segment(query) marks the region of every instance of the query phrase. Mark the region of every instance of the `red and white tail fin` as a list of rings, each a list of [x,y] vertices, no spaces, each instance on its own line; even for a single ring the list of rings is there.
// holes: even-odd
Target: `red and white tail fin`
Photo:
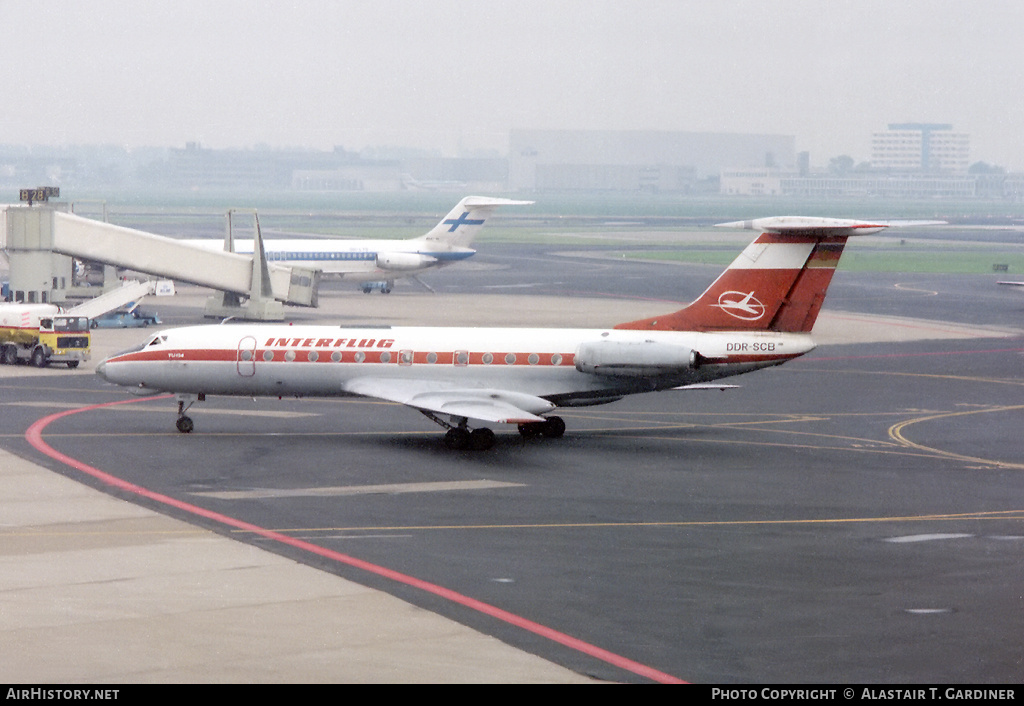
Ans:
[[[721,224],[720,227],[763,231],[697,300],[675,313],[616,325],[619,329],[698,331],[735,330],[757,330],[787,332],[808,332],[812,329],[848,237],[852,235],[876,233],[888,225],[849,220],[806,217],[778,217]]]

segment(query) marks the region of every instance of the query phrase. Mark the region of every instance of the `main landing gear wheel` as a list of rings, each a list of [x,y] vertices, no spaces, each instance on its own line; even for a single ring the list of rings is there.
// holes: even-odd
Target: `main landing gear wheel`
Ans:
[[[184,434],[191,433],[194,428],[193,420],[189,417],[184,415],[177,418],[176,425],[178,431]]]
[[[474,450],[487,450],[493,447],[495,440],[495,435],[491,429],[487,428],[478,428],[470,431],[470,447]]]
[[[494,432],[488,428],[479,428],[471,430],[464,427],[453,427],[446,432],[444,439],[446,447],[453,450],[487,450],[493,447],[496,438]]]
[[[444,442],[447,448],[454,450],[463,450],[469,448],[471,437],[471,432],[467,429],[463,427],[453,427],[447,431],[444,438]]]
[[[430,411],[420,409],[421,413],[439,425],[447,429],[444,439],[446,447],[453,450],[486,450],[492,448],[496,439],[494,432],[488,428],[469,429],[467,417],[451,416],[451,423],[444,421]]]
[[[518,426],[519,433],[525,438],[534,438],[541,436],[548,438],[558,438],[563,437],[566,427],[563,419],[557,416],[546,417],[544,422],[532,422],[520,424]]]

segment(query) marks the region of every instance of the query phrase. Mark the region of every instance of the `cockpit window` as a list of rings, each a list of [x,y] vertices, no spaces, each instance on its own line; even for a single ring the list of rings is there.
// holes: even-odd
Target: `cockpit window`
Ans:
[[[167,338],[166,335],[159,334],[152,337],[152,338],[145,342],[128,349],[120,351],[112,357],[116,357],[130,353],[137,352],[149,347],[165,343]]]

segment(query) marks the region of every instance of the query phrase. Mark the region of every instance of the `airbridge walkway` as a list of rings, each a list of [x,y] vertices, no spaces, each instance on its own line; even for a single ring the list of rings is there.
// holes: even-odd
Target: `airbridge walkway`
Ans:
[[[86,218],[50,207],[32,206],[9,206],[0,210],[0,246],[7,254],[11,264],[11,291],[21,300],[59,303],[65,300],[71,287],[74,258],[132,270],[149,275],[207,287],[225,293],[221,299],[207,304],[210,315],[266,319],[283,319],[281,304],[316,307],[319,275],[316,270],[286,266],[267,262],[261,246],[254,255],[201,249],[170,238]],[[259,240],[258,219],[256,233]]]

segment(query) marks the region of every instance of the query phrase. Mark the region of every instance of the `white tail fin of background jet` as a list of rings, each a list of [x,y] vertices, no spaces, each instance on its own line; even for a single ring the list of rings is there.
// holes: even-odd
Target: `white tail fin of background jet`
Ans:
[[[441,245],[445,248],[456,247],[468,247],[493,211],[499,206],[512,205],[528,205],[535,202],[476,196],[469,196],[462,199],[431,231],[417,239],[429,244]]]

